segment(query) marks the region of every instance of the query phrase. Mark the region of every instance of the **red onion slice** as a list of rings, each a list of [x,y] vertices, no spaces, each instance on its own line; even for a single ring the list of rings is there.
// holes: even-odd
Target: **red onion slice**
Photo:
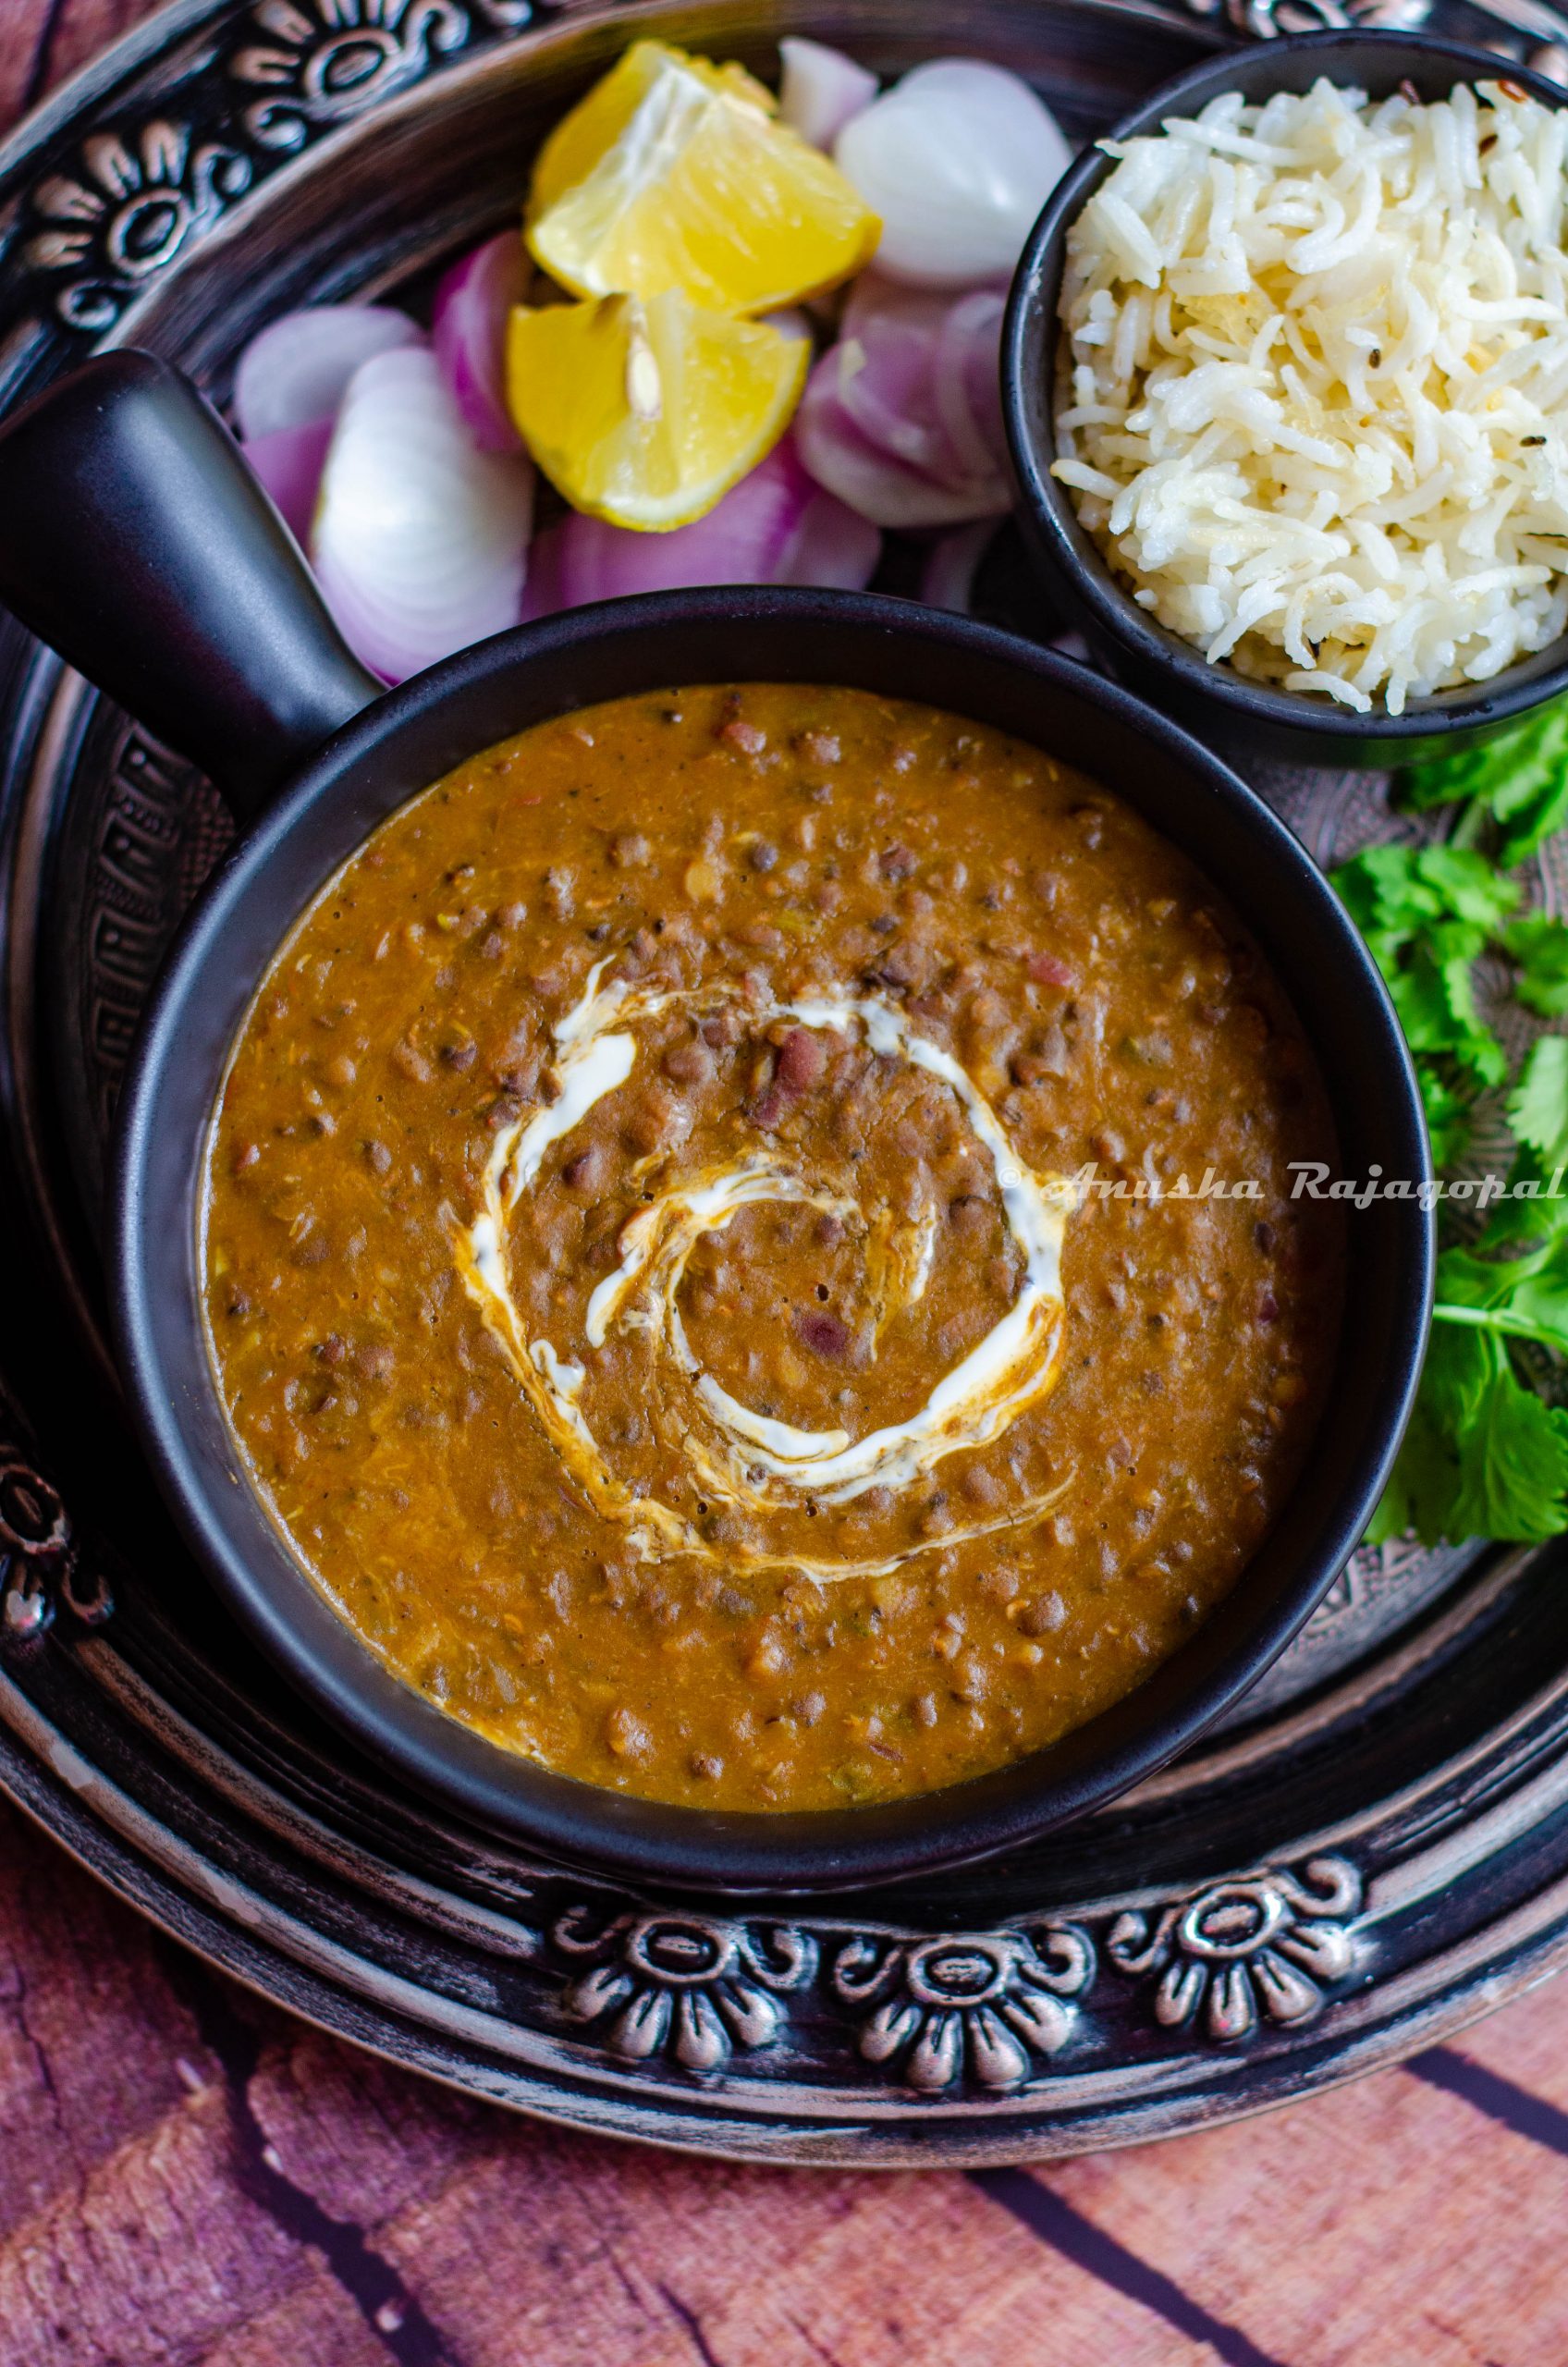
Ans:
[[[796,426],[802,459],[818,482],[878,526],[912,529],[946,526],[1002,514],[1012,504],[1011,476],[998,461],[992,438],[1000,439],[999,348],[1000,299],[991,290],[973,291],[958,299],[898,287],[869,274],[857,286],[845,308],[839,342],[820,359],[808,383]]]
[[[533,474],[527,459],[477,451],[433,352],[417,348],[381,353],[361,366],[347,388],[328,451],[312,538],[312,558],[327,604],[349,644],[365,664],[394,682],[517,622],[521,610],[532,514]]]
[[[881,541],[876,531],[821,491],[802,465],[788,436],[703,519],[663,534],[637,533],[575,512],[540,535],[533,552],[525,614],[530,618],[632,594],[729,583],[826,583],[858,589],[874,572]]]
[[[898,288],[869,274],[857,284],[845,308],[838,345],[830,350],[838,358],[838,393],[847,413],[876,446],[916,470],[945,481],[968,473],[948,435],[934,402],[933,362],[948,310],[945,297]]]
[[[864,590],[875,574],[881,557],[882,536],[875,526],[830,493],[817,489],[807,506],[773,580],[782,584],[846,590]]]
[[[240,436],[247,444],[287,429],[304,427],[334,417],[350,378],[361,364],[380,352],[423,343],[423,334],[409,315],[393,308],[363,305],[326,305],[283,313],[260,332],[242,351],[234,376],[233,408]]]
[[[1011,470],[1002,411],[1000,382],[1000,347],[1006,299],[997,290],[978,289],[960,299],[947,313],[938,336],[930,378],[934,406],[947,436],[971,476],[1010,475]]]
[[[432,332],[433,348],[476,445],[484,451],[516,452],[522,442],[509,415],[505,396],[505,344],[507,319],[512,307],[522,300],[529,274],[520,231],[500,233],[455,264],[440,281],[435,299]]]
[[[974,583],[980,563],[998,528],[998,521],[989,518],[953,530],[937,538],[929,547],[920,580],[919,597],[924,604],[966,615],[971,613]]]
[[[796,420],[795,434],[802,460],[817,483],[872,523],[883,528],[911,530],[952,525],[1008,507],[971,488],[946,484],[902,462],[871,440],[845,407],[839,393],[836,358],[831,352],[819,362],[807,386]]]
[[[281,428],[251,440],[242,447],[249,463],[301,546],[308,543],[324,465],[333,433],[333,421],[328,417],[299,427]]]
[[[811,144],[827,151],[846,123],[876,99],[879,86],[876,76],[836,49],[802,38],[785,38],[778,43],[781,62],[780,118]]]

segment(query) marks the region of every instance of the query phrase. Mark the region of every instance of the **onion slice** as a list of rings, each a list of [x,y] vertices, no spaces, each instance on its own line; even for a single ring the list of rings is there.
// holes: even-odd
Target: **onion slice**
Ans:
[[[966,615],[971,614],[974,584],[980,564],[998,526],[996,520],[983,520],[950,531],[932,541],[920,578],[919,597],[924,604]]]
[[[250,441],[241,447],[251,466],[300,546],[308,542],[325,462],[333,435],[333,420],[327,417],[300,426],[277,429]]]
[[[797,418],[796,433],[802,461],[819,484],[870,522],[881,528],[910,530],[953,525],[976,515],[971,497],[949,487],[886,452],[867,436],[842,403],[835,378],[836,350],[823,357],[807,386]]]
[[[796,426],[802,458],[818,482],[878,526],[909,529],[943,527],[1001,515],[1012,503],[1012,483],[1005,457],[999,387],[1000,296],[994,290],[974,290],[955,300],[934,291],[906,288],[869,273],[858,283],[846,306],[839,342],[820,359],[808,383]]]
[[[364,663],[391,681],[401,681],[448,654],[516,623],[521,612],[533,507],[533,472],[526,458],[478,452],[434,354],[423,347],[385,352],[361,364],[348,386],[327,455],[310,550],[324,595],[347,641]]]
[[[934,363],[949,306],[940,294],[903,288],[868,273],[858,282],[844,310],[838,346],[838,391],[847,413],[875,446],[916,470],[946,483],[968,473],[936,410],[933,383]]]
[[[1000,381],[1000,345],[1007,300],[1001,292],[985,288],[970,292],[950,307],[940,327],[932,372],[932,395],[936,411],[951,445],[970,474],[1008,473],[1011,463],[1003,417]]]
[[[876,99],[878,84],[876,76],[837,49],[802,38],[784,38],[778,44],[782,68],[779,112],[782,120],[811,144],[827,152],[844,125]]]
[[[500,233],[462,258],[443,276],[435,297],[432,330],[433,348],[476,445],[484,451],[516,452],[522,445],[505,399],[505,337],[509,310],[523,300],[528,276],[527,260],[519,230]]]
[[[881,559],[882,533],[860,514],[828,492],[817,488],[808,503],[773,579],[779,583],[804,587],[863,590],[870,582]]]
[[[379,352],[423,343],[422,332],[408,315],[395,308],[362,305],[326,305],[281,314],[260,332],[242,351],[235,374],[233,405],[240,437],[247,445],[264,436],[333,419],[354,371]]]
[[[1059,126],[1026,82],[1003,69],[977,60],[948,59],[919,67],[844,126],[834,143],[835,160],[884,225],[876,262],[879,272],[912,284],[952,288],[1011,275],[1040,207],[1071,162],[1069,149]]]
[[[530,618],[627,595],[729,583],[817,583],[860,589],[876,570],[880,535],[815,484],[787,436],[704,518],[657,536],[623,529],[576,512],[541,534],[533,553],[525,613]]]

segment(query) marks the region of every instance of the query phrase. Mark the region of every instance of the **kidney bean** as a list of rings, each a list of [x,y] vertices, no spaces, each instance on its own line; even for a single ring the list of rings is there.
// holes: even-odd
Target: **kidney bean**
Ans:
[[[606,1742],[611,1752],[618,1757],[641,1759],[649,1755],[653,1748],[653,1739],[645,1725],[624,1705],[611,1711],[606,1723]]]
[[[846,1354],[851,1336],[848,1328],[840,1319],[829,1312],[819,1309],[808,1309],[796,1312],[795,1328],[803,1343],[823,1358],[840,1361]]]
[[[1059,1630],[1066,1620],[1066,1607],[1061,1596],[1053,1590],[1036,1598],[1025,1605],[1018,1616],[1016,1624],[1022,1633],[1033,1638]]]
[[[566,1162],[561,1169],[561,1181],[567,1188],[575,1192],[588,1192],[596,1188],[605,1165],[603,1148],[599,1144],[591,1144]]]

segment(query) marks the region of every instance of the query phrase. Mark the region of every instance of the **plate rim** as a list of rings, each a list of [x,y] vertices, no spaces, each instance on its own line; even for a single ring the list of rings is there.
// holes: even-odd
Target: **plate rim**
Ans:
[[[1335,1832],[1279,1832],[1279,1846],[1086,1902],[1007,1907],[975,1930],[944,1918],[900,1923],[827,1900],[708,1913],[704,1902],[648,1903],[597,1879],[537,1866],[508,1902],[484,1836],[473,1837],[450,1895],[515,1933],[519,1963],[541,1981],[540,2026],[573,2054],[571,2076],[533,2080],[439,2034],[439,2014],[403,2015],[326,1973],[334,1941],[323,1883],[311,1935],[318,1967],[264,1939],[217,1853],[191,1889],[172,1870],[191,1846],[170,1819],[149,1843],[141,1807],[123,1830],[104,1805],[133,1723],[92,1676],[95,1654],[154,1660],[170,1639],[137,1628],[134,1596],[104,1629],[115,1552],[63,1510],[59,1536],[18,1530],[3,1492],[10,1473],[51,1499],[51,1454],[37,1448],[14,1392],[0,1394],[0,1788],[121,1896],[213,1963],[313,2023],[413,2069],[563,2124],[735,2160],[886,2167],[1038,2161],[1243,2116],[1341,2083],[1453,2031],[1568,1961],[1568,1832],[1528,1863],[1528,1845],[1556,1809],[1525,1816],[1532,1783],[1568,1784],[1568,1674],[1517,1704],[1506,1753],[1496,1732],[1365,1810],[1393,1834],[1384,1863],[1353,1861]],[[25,216],[27,176],[139,105],[143,123],[167,105],[172,74],[185,104],[224,66],[226,37],[251,8],[227,0],[173,0],[86,65],[0,143],[0,181]],[[1513,1886],[1439,1947],[1368,1975],[1385,1930],[1411,1907],[1378,1907],[1377,1883],[1422,1857],[1399,1820],[1470,1832],[1443,1787],[1462,1773],[1464,1785],[1497,1786],[1496,1815],[1525,1820],[1507,1868]],[[717,2060],[681,2054],[663,1973],[629,1955],[642,1924],[683,1922],[723,1950],[752,1949],[776,2030],[757,2049],[727,2023]],[[962,1944],[1001,1951],[1013,2002],[1026,1988],[1041,2039],[1012,2087],[979,2076],[973,2025],[921,1954]],[[511,43],[615,22],[667,22],[673,6],[541,6],[519,27],[520,0],[424,0],[475,32],[386,102],[411,108]],[[50,660],[36,667],[0,719],[12,732],[5,860],[14,888],[18,816],[41,832],[54,810],[17,792],[50,716],[74,713]],[[1125,2039],[1125,2106],[1093,2122],[1064,2103],[1101,1993]],[[1463,1642],[1518,1581],[1521,1560],[1493,1557],[1399,1633],[1399,1645],[1447,1625]],[[1298,1951],[1275,1961],[1260,1941],[1228,1988],[1204,1914],[1219,1892],[1276,1919]],[[44,375],[81,337],[25,313],[0,287],[0,380]],[[795,2116],[771,2108],[821,2028],[823,2059],[861,2079],[861,2106]],[[580,2011],[586,1963],[613,1996],[650,1994],[666,2018],[655,2057],[636,2056],[617,2040],[613,2013]],[[1072,10],[1137,19],[1201,49],[1237,27],[1152,0],[1072,0]],[[1137,1797],[1155,1808],[1263,1746],[1226,1732]],[[289,1868],[236,1825],[230,1861],[267,1870],[270,1912],[291,1895]],[[785,1],[781,17],[872,21],[876,0]],[[914,2009],[921,2035],[876,2056],[866,2042],[876,2017]],[[766,1937],[810,1925],[813,1980],[800,1983]],[[26,1316],[10,1306],[0,1319],[0,1363],[26,1359]],[[350,1893],[371,1862],[351,1826],[333,1882]],[[364,131],[370,111],[303,141],[302,162]],[[1155,2042],[1182,2068],[1165,2089],[1138,2091]],[[945,2077],[939,2018],[956,2016],[967,2053]],[[261,1742],[239,1772],[261,1807],[268,1763]],[[231,214],[290,169],[284,156],[231,202]],[[1286,1708],[1284,1724],[1309,1723],[1317,1694]],[[394,1956],[404,1938],[390,1914],[375,1932]],[[112,341],[138,309],[129,300],[100,332]],[[794,2007],[822,2003],[818,2022],[796,2028]],[[831,1965],[815,1935],[839,1932]],[[300,1790],[273,1786],[286,1810]]]

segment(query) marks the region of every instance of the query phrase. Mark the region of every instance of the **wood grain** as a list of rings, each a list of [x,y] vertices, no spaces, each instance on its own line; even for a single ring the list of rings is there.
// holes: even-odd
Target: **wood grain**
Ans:
[[[1287,2111],[1205,2136],[1032,2173],[869,2177],[741,2169],[571,2138],[423,2083],[280,2017],[150,1932],[16,1813],[0,1806],[0,2362],[9,2367],[1563,2367],[1568,2359],[1568,1982],[1545,1988],[1430,2058]],[[135,0],[0,0],[0,123],[142,12]]]
[[[1031,2172],[873,2176],[745,2169],[570,2137],[413,2079],[279,2016],[142,1927],[15,1812],[0,1811],[0,2361],[12,2367],[1057,2367],[1082,2361],[1143,2367],[1562,2367],[1568,2355],[1568,2300],[1560,2234],[1568,2212],[1568,1983],[1547,1987],[1438,2055],[1273,2116],[1172,2143]]]
[[[98,50],[152,11],[144,0],[0,0],[0,127],[7,128],[14,117],[41,99],[51,87],[88,61]]]

